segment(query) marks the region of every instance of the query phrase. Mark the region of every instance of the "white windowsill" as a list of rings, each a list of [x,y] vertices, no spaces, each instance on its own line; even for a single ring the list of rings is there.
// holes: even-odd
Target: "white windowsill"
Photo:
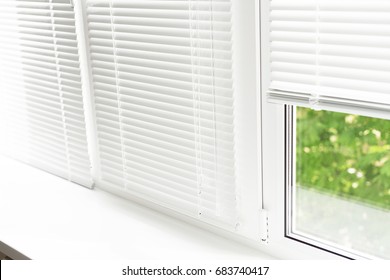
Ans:
[[[172,218],[100,190],[89,190],[52,175],[12,160],[0,156],[1,181],[0,186],[0,251],[5,251],[13,257],[18,257],[18,252],[32,259],[193,259],[271,259],[273,258],[261,252]],[[10,247],[17,251],[10,251]]]

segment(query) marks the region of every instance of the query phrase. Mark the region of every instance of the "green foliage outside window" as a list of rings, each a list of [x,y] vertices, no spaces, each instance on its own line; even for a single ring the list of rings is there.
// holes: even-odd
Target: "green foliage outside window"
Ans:
[[[386,120],[355,115],[338,113],[327,111],[316,111],[304,108],[297,108],[297,137],[296,162],[297,186],[313,188],[339,196],[357,200],[390,210],[390,120]]]

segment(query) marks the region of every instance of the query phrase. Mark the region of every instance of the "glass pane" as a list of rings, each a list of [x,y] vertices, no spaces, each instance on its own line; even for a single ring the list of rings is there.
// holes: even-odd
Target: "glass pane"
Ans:
[[[353,250],[380,257],[390,259],[390,121],[386,120],[326,111],[316,111],[304,108],[296,108],[296,155],[294,199],[293,232],[311,238],[327,241],[344,249]]]

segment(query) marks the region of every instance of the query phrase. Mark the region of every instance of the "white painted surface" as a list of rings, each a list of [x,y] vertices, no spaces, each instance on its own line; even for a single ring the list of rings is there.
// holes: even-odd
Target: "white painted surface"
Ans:
[[[259,251],[245,246],[133,203],[100,190],[89,190],[49,174],[14,161],[0,157],[1,180],[0,185],[0,241],[4,243],[32,259],[214,259],[271,259],[271,257]]]

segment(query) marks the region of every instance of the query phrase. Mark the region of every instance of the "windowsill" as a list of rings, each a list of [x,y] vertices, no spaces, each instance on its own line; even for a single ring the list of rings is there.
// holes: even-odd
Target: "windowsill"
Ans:
[[[224,238],[136,204],[98,189],[92,191],[23,164],[0,156],[0,167],[2,171],[0,190],[0,251],[5,250],[10,257],[20,258],[20,253],[32,259],[219,259],[271,259],[273,258],[259,251]],[[11,246],[15,251],[10,250]]]

